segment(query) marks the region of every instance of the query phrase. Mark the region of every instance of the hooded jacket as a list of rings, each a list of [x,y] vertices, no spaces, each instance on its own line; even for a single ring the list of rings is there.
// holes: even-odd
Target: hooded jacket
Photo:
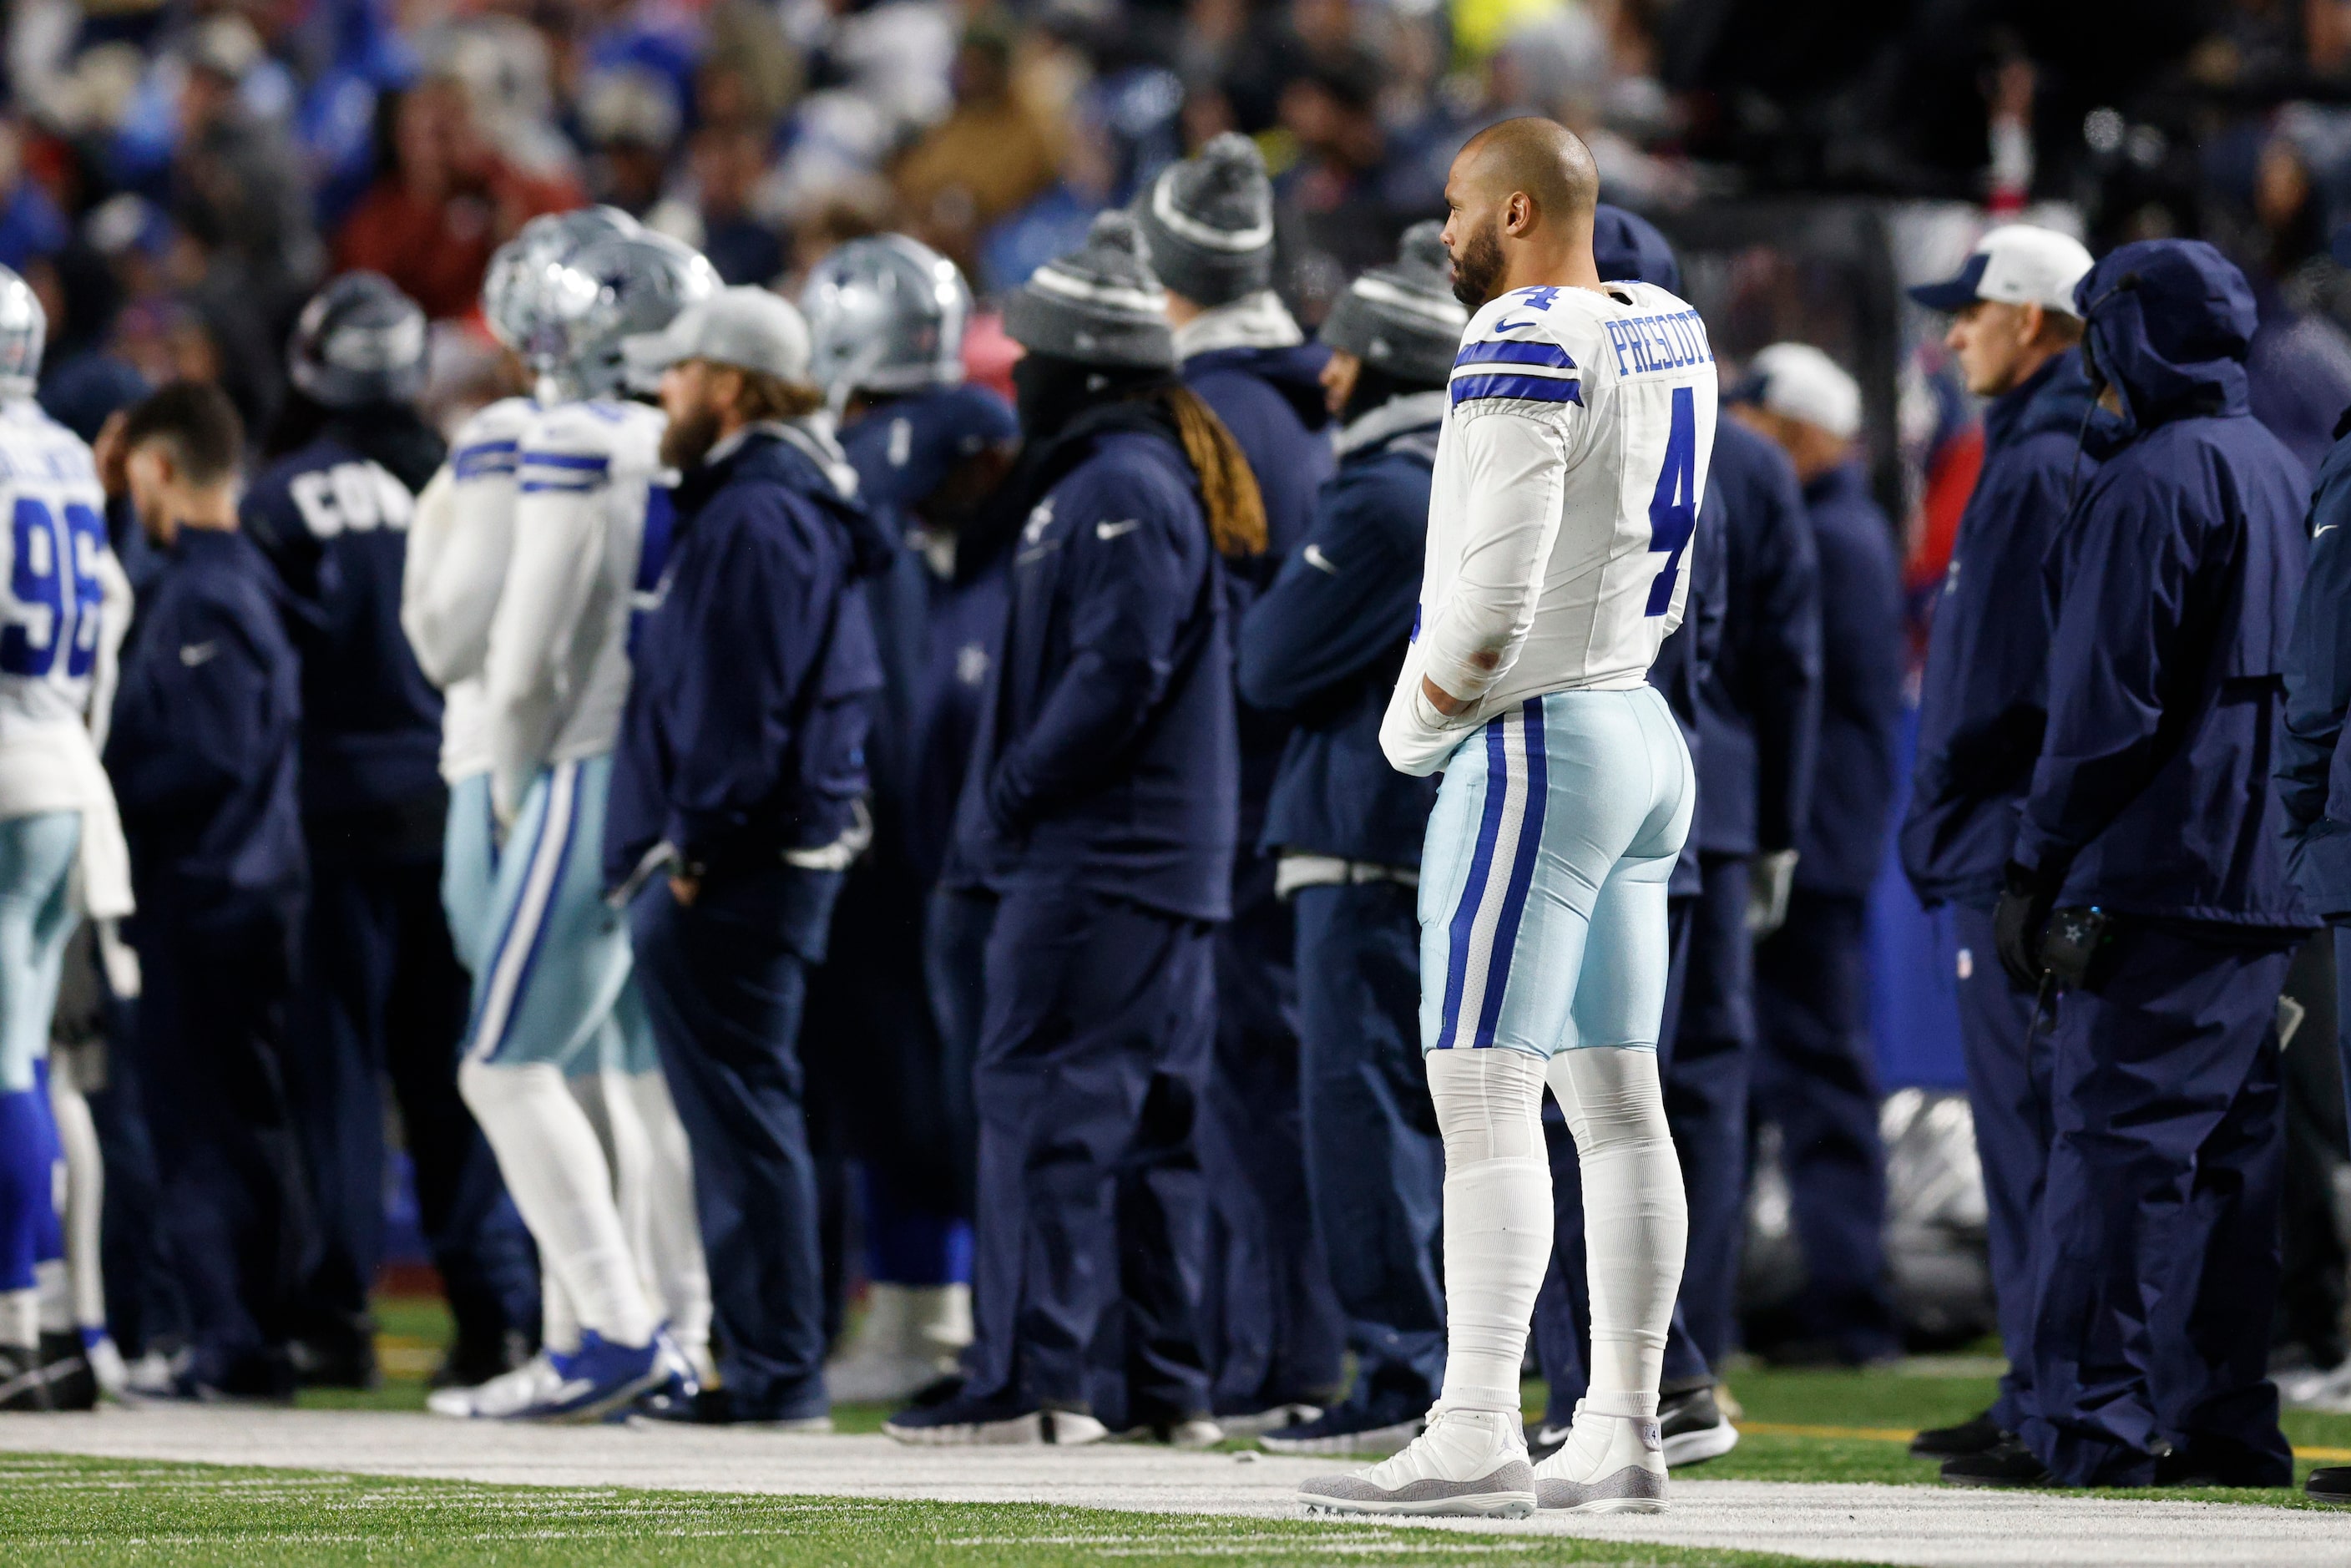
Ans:
[[[2067,350],[1988,405],[1982,467],[1960,521],[1941,594],[1935,605],[1921,690],[1914,783],[1900,841],[1904,867],[1921,903],[1928,908],[1949,902],[1988,910],[1996,904],[2015,837],[2017,818],[2041,748],[2049,630],[2041,596],[2019,587],[2038,582],[2043,556],[2067,509],[2097,466],[2078,446],[2095,395],[2077,351]]]
[[[2308,919],[2285,874],[2281,810],[2267,779],[2280,740],[2287,635],[2308,552],[2302,524],[2307,479],[2290,452],[2250,414],[2243,361],[2256,319],[2252,294],[2238,270],[2204,242],[2164,240],[2126,245],[2102,260],[2078,286],[2091,363],[2119,392],[2124,418],[2092,428],[2091,451],[2104,462],[2044,559],[2044,586],[2051,623],[2046,729],[2018,836],[2015,862],[2065,904],[2283,932],[2305,927]]]
[[[1818,554],[1792,464],[1769,439],[1728,418],[1719,421],[1700,519],[1717,518],[1713,533],[1725,557],[1725,597],[1720,647],[1700,687],[1696,762],[1700,800],[1692,836],[1703,854],[1742,855],[1794,848],[1806,819],[1821,717],[1821,594]]]
[[[1802,491],[1817,554],[1819,573],[1821,701],[1815,769],[1793,878],[1796,888],[1852,898],[1865,896],[1885,857],[1896,779],[1896,733],[1901,718],[1906,653],[1900,570],[1892,527],[1870,492],[1867,476],[1859,462],[1847,462],[1815,477]]]
[[[2308,514],[2310,546],[2308,570],[2299,598],[2284,672],[2284,706],[2275,775],[2291,874],[2311,914],[2335,922],[2351,915],[2351,750],[2344,746],[2346,712],[2351,710],[2351,413],[2336,426],[2337,438],[2318,470]]]
[[[808,455],[781,435],[755,426],[735,448],[691,473],[674,492],[675,526],[665,570],[634,635],[633,678],[615,758],[603,857],[608,888],[626,883],[653,846],[666,840],[687,866],[707,866],[712,873],[839,841],[852,827],[868,785],[863,750],[882,676],[866,599],[853,585],[888,565],[888,538]]]
[[[1211,544],[1196,476],[1166,417],[1145,402],[1118,402],[1090,409],[1020,462],[1007,499],[1016,506],[1035,496],[1013,544],[1009,610],[981,708],[947,880],[954,885],[1071,884],[1186,919],[1219,920],[1228,915],[1239,789],[1228,610],[1224,576]]]

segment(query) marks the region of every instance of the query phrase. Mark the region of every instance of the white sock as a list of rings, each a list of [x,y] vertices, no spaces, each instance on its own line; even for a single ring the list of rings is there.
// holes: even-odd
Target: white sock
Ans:
[[[53,1065],[50,1082],[53,1116],[64,1155],[66,1179],[62,1212],[72,1312],[77,1327],[102,1330],[106,1324],[100,1235],[104,1175],[100,1148],[87,1102],[68,1074],[57,1072]]]
[[[62,1259],[39,1261],[36,1266],[38,1331],[43,1334],[60,1334],[76,1331],[68,1267]]]
[[[460,1090],[494,1150],[510,1193],[540,1252],[542,1267],[557,1273],[581,1324],[617,1344],[634,1346],[648,1343],[658,1322],[639,1280],[616,1203],[603,1148],[559,1070],[549,1064],[503,1066],[467,1061],[459,1072]]]
[[[566,1354],[576,1353],[580,1345],[579,1319],[556,1271],[541,1264],[541,1348],[552,1353]]]
[[[1583,1404],[1595,1414],[1648,1417],[1656,1416],[1663,1354],[1683,1267],[1687,1234],[1686,1196],[1666,1116],[1654,1049],[1602,1046],[1562,1051],[1551,1061],[1546,1075],[1576,1139],[1583,1181],[1591,1324],[1590,1387]]]
[[[0,1291],[0,1345],[23,1350],[37,1349],[39,1341],[37,1289]]]
[[[643,1164],[632,1181],[624,1176],[622,1193],[623,1213],[653,1297],[680,1346],[690,1349],[708,1343],[712,1310],[710,1283],[699,1231],[690,1145],[661,1071],[616,1076],[607,1090],[617,1087],[628,1099],[642,1136]]]
[[[1447,1160],[1444,1193],[1444,1250],[1449,1354],[1439,1404],[1447,1408],[1520,1414],[1520,1373],[1533,1306],[1548,1263],[1552,1239],[1552,1186],[1540,1119],[1543,1063],[1530,1054],[1504,1048],[1463,1048],[1426,1052],[1426,1070]]]

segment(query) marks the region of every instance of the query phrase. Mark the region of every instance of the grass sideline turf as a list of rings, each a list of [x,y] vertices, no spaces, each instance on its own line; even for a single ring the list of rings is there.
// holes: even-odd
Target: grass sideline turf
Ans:
[[[1965,1420],[1988,1406],[1995,1392],[1997,1355],[1921,1359],[1868,1370],[1794,1370],[1750,1365],[1732,1369],[1725,1380],[1743,1407],[1741,1443],[1729,1456],[1679,1473],[1690,1479],[1924,1485],[1937,1482],[1936,1467],[1907,1454],[1907,1437],[1860,1434],[1901,1434]],[[386,1368],[382,1386],[368,1391],[308,1390],[298,1402],[308,1408],[417,1410],[424,1406],[425,1375],[448,1334],[448,1319],[438,1300],[380,1297],[375,1308]],[[2297,1464],[2297,1483],[2317,1464],[2351,1463],[2351,1416],[2288,1411],[2283,1427],[2298,1451],[2322,1450]],[[2110,1495],[2319,1508],[2291,1490],[2165,1489]],[[877,1432],[889,1411],[882,1406],[841,1406],[833,1410],[837,1430],[850,1434]],[[1541,1417],[1544,1387],[1532,1382],[1524,1388],[1530,1430]],[[1228,1442],[1227,1449],[1254,1448],[1255,1443]]]
[[[175,1568],[340,1568],[359,1563],[495,1563],[500,1568],[592,1568],[626,1563],[799,1568],[842,1563],[899,1568],[950,1563],[960,1568],[1068,1568],[1113,1563],[1298,1565],[1331,1563],[1688,1564],[1695,1568],[1817,1568],[1807,1558],[1552,1537],[1463,1535],[1381,1525],[1164,1515],[1050,1506],[737,1495],[613,1488],[544,1488],[41,1455],[0,1456],[0,1540],[8,1563],[23,1568],[152,1564]]]

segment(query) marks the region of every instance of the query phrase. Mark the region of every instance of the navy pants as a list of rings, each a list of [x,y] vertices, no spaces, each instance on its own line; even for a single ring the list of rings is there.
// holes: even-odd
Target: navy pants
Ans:
[[[1420,1046],[1416,889],[1393,883],[1303,887],[1294,894],[1306,1180],[1316,1229],[1326,1238],[1330,1281],[1343,1314],[1347,1346],[1356,1357],[1356,1377],[1348,1399],[1374,1425],[1396,1424],[1425,1413],[1441,1389],[1447,1346],[1440,1237],[1445,1159]]]
[[[137,1001],[118,998],[108,989],[101,1012],[106,1046],[104,1087],[87,1095],[99,1146],[104,1177],[101,1219],[101,1254],[109,1331],[126,1358],[135,1361],[151,1350],[172,1351],[187,1338],[187,1315],[165,1218],[164,1195],[146,1103]]]
[[[1552,1261],[1537,1300],[1532,1326],[1532,1342],[1548,1391],[1541,1441],[1555,1441],[1572,1424],[1574,1409],[1588,1389],[1589,1368],[1584,1354],[1590,1333],[1589,1290],[1579,1151],[1554,1099],[1545,1095],[1543,1119],[1554,1203],[1554,1245]],[[1668,904],[1673,955],[1659,1037],[1664,1043],[1675,1040],[1687,983],[1696,897],[1676,897]],[[1694,1341],[1678,1303],[1668,1330],[1661,1373],[1661,1393],[1673,1394],[1712,1385],[1714,1371]],[[1669,1078],[1675,1061],[1668,1043],[1660,1047],[1660,1079]]]
[[[1691,908],[1682,980],[1668,989],[1673,1026],[1660,1033],[1671,1044],[1661,1065],[1667,1118],[1683,1173],[1689,1218],[1688,1242],[1677,1315],[1700,1361],[1719,1366],[1732,1348],[1745,1213],[1750,1098],[1756,1051],[1751,945],[1745,923],[1749,893],[1748,861],[1740,856],[1707,854],[1700,857],[1702,890]]]
[[[2035,997],[2016,988],[1997,957],[1991,911],[1947,904],[1931,912],[1938,956],[1955,984],[1972,1123],[1986,1194],[1989,1260],[2001,1337],[2009,1365],[1991,1414],[2004,1430],[2018,1431],[2032,1410],[2032,1241],[2046,1175],[2050,1133],[2050,1047],[2046,1030],[2032,1028]]]
[[[941,887],[930,896],[924,958],[925,988],[940,1040],[942,1103],[956,1191],[956,1213],[976,1213],[977,1117],[975,1101],[975,1065],[985,1024],[986,953],[997,907],[996,895],[981,890]]]
[[[285,1028],[299,899],[243,893],[187,898],[142,883],[136,928],[143,983],[138,1018],[145,1103],[162,1183],[162,1214],[189,1319],[190,1376],[200,1385],[233,1395],[276,1397],[293,1392],[289,1350],[303,1270],[315,1241],[298,1136],[285,1084]]]
[[[679,905],[664,882],[648,886],[632,911],[636,969],[671,1092],[691,1145],[697,1213],[713,1289],[714,1327],[728,1413],[736,1420],[792,1419],[825,1414],[823,1310],[815,1172],[805,1121],[799,1039],[808,968],[821,960],[841,874],[777,864],[715,872],[692,905]],[[832,1042],[830,1049],[855,1051],[855,1042]]]
[[[1755,1120],[1778,1125],[1807,1281],[1793,1317],[1797,1333],[1846,1362],[1863,1362],[1898,1352],[1884,1247],[1885,1172],[1878,1122],[1881,1097],[1866,1021],[1865,906],[1862,898],[1799,889],[1792,894],[1785,925],[1755,950],[1755,995],[1760,1043],[1753,1097]]]
[[[1010,885],[998,900],[987,941],[986,1016],[974,1080],[979,1123],[974,1342],[967,1391],[975,1397],[1091,1412],[1115,1430],[1206,1413],[1210,1395],[1196,1322],[1205,1255],[1207,1200],[1195,1142],[1199,1103],[1207,1082],[1216,1019],[1210,927],[1061,883]]]
[[[1202,1301],[1202,1341],[1209,1362],[1215,1413],[1249,1415],[1294,1399],[1325,1405],[1339,1396],[1345,1330],[1309,1199],[1301,1103],[1301,1047],[1292,914],[1274,896],[1274,857],[1249,853],[1237,862],[1232,918],[1214,936],[1217,1019],[1212,1065],[1197,1137],[1210,1205],[1209,1260]]]
[[[304,1332],[330,1337],[369,1334],[368,1303],[381,1255],[385,1159],[382,1082],[391,1082],[413,1167],[422,1230],[443,1283],[460,1343],[495,1348],[511,1329],[528,1333],[537,1318],[538,1279],[527,1235],[506,1205],[496,1164],[456,1088],[457,1049],[467,1014],[470,981],[454,949],[441,897],[438,858],[386,862],[353,856],[334,824],[312,823],[312,882],[288,1067],[322,1247],[305,1290]]]
[[[2149,1485],[2163,1444],[2180,1453],[2192,1470],[2234,1485],[2288,1486],[2294,1472],[2265,1365],[2279,1282],[2283,1132],[2275,1010],[2291,959],[2289,950],[2232,944],[2223,930],[2134,924],[2118,930],[2092,984],[2059,998],[2052,1036],[2053,1140],[2036,1240],[2032,1337],[2034,1409],[2021,1434],[2060,1481],[2069,1485]]]

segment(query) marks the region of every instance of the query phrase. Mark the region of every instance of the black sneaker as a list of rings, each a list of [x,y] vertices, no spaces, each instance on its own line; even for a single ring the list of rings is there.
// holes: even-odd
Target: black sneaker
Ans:
[[[2049,1487],[2057,1484],[2053,1475],[2023,1442],[2011,1438],[1980,1453],[1952,1458],[1943,1462],[1939,1474],[1943,1483],[1961,1486],[2014,1489]]]
[[[46,1412],[54,1408],[47,1381],[38,1350],[0,1344],[0,1412]]]
[[[2310,1473],[2304,1485],[2304,1495],[2313,1500],[2325,1503],[2342,1505],[2351,1504],[2351,1467],[2335,1466],[2315,1469]]]
[[[1670,1469],[1699,1464],[1728,1454],[1740,1440],[1737,1428],[1721,1413],[1711,1384],[1661,1396],[1658,1416],[1664,1463]]]
[[[41,1372],[47,1384],[52,1409],[69,1411],[85,1411],[96,1409],[99,1392],[96,1377],[77,1331],[60,1333],[43,1333],[40,1337]]]
[[[1938,1460],[1982,1454],[2014,1437],[2015,1434],[1999,1426],[1988,1409],[1971,1419],[1949,1427],[1921,1430],[1914,1436],[1907,1451],[1915,1458]]]

